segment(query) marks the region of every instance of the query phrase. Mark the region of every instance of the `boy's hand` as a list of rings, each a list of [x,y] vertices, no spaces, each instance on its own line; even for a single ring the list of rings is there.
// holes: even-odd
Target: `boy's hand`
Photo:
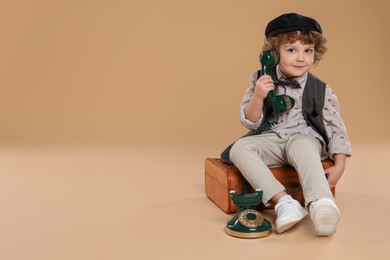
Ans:
[[[331,168],[330,166],[329,168],[324,170],[327,177],[328,182],[331,189],[336,185],[338,181],[341,177],[345,169],[346,165],[346,160],[347,156],[344,154],[333,154],[334,164]]]
[[[343,173],[344,169],[336,166],[337,165],[334,165],[324,170],[326,175],[327,175],[327,180],[329,184],[330,189],[332,189],[336,185],[338,181],[341,177]]]
[[[274,83],[270,75],[263,75],[257,80],[255,85],[254,96],[259,99],[264,100],[267,96],[269,91],[272,91],[275,87]]]

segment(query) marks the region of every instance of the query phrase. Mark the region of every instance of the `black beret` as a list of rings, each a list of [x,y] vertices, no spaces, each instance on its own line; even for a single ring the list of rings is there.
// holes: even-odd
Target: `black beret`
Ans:
[[[276,35],[280,33],[302,30],[310,30],[318,32],[322,34],[322,29],[320,25],[317,21],[312,18],[304,16],[294,13],[287,13],[289,14],[284,14],[276,18],[269,22],[265,30],[265,36],[268,37]]]

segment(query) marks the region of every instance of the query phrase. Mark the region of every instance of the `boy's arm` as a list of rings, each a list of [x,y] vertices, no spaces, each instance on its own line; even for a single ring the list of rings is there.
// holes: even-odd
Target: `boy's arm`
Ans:
[[[253,95],[252,98],[245,108],[244,110],[245,118],[254,123],[259,121],[262,115],[262,112],[264,101],[265,100],[256,98]]]
[[[325,96],[325,103],[323,111],[323,118],[328,137],[329,137],[328,150],[329,155],[333,159],[333,155],[339,154],[343,154],[349,157],[352,155],[351,146],[349,138],[346,129],[345,125],[341,117],[340,112],[338,99],[336,95],[328,85],[327,86]]]
[[[253,95],[244,110],[245,118],[254,123],[259,121],[262,115],[262,111],[264,102],[264,100],[267,96],[268,92],[273,90],[275,86],[271,77],[267,75],[263,75],[256,81]]]

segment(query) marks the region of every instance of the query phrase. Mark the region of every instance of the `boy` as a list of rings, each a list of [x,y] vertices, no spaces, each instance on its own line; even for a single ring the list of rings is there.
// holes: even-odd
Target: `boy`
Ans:
[[[309,73],[310,69],[319,62],[326,51],[326,39],[322,34],[322,30],[318,22],[311,18],[294,13],[280,15],[268,23],[265,32],[266,39],[262,51],[270,50],[279,64],[270,69],[269,73],[258,78],[257,73],[252,74],[249,88],[246,92],[240,107],[241,123],[246,127],[252,130],[258,129],[265,125],[272,126],[259,134],[253,131],[230,146],[221,155],[222,160],[228,163],[233,163],[240,171],[253,188],[260,188],[263,192],[263,202],[266,206],[271,202],[275,203],[276,221],[276,230],[281,233],[289,229],[309,214],[313,222],[316,234],[320,236],[329,236],[334,234],[340,218],[340,214],[330,189],[334,187],[340,178],[345,168],[347,157],[351,156],[351,148],[349,140],[343,121],[340,117],[338,99],[330,87]],[[284,187],[275,179],[267,166],[289,164],[297,170],[302,187],[306,204],[304,208],[286,192]],[[295,105],[290,110],[278,115],[267,111],[267,93],[274,90],[275,95],[287,95],[294,99]],[[334,165],[324,171],[320,160],[330,158],[334,160]],[[298,82],[295,87],[287,84],[288,80]],[[321,106],[318,114],[309,110]]]

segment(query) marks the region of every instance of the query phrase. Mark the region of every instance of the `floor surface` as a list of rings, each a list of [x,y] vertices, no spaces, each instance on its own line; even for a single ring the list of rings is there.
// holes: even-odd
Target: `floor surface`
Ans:
[[[390,259],[390,226],[387,222],[390,218],[389,164],[390,160],[390,145],[354,145],[353,157],[349,159],[345,174],[337,186],[337,202],[343,215],[336,234],[331,237],[320,238],[315,236],[311,220],[307,218],[286,233],[280,234],[274,233],[267,237],[258,239],[239,239],[225,235],[224,228],[231,215],[227,215],[206,198],[204,187],[204,158],[217,156],[221,147],[33,147],[4,147],[0,149],[0,256],[0,260],[125,259],[236,259],[253,257],[259,259]],[[273,223],[275,214],[268,210],[264,215]]]

